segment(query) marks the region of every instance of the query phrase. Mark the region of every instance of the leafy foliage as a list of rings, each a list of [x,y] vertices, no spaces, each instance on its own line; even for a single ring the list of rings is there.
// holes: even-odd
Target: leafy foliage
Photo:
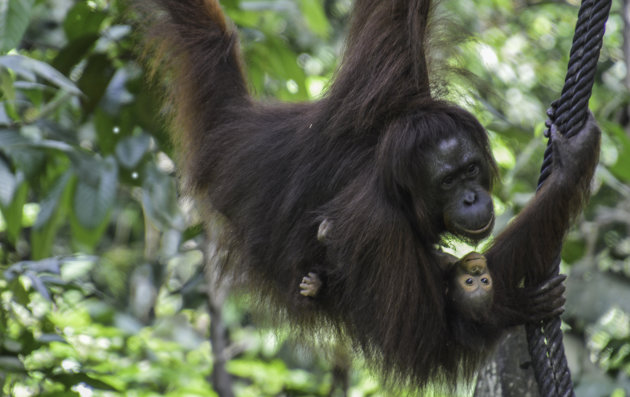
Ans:
[[[209,337],[210,318],[202,249],[205,240],[195,210],[177,195],[176,173],[157,103],[160,88],[146,86],[145,73],[134,52],[136,41],[124,1],[9,0],[0,3],[0,268],[0,385],[3,395],[28,396],[158,396],[215,396],[209,377],[215,361]],[[621,395],[630,391],[630,287],[630,163],[629,88],[624,80],[630,55],[622,53],[623,21],[617,8],[610,19],[591,107],[606,133],[592,203],[578,227],[572,231],[563,252],[565,270],[570,273],[567,312],[567,342],[579,395]],[[571,3],[482,0],[478,1],[448,0],[444,7],[474,38],[461,41],[449,63],[467,72],[447,86],[453,100],[469,105],[489,129],[504,180],[495,196],[501,214],[497,228],[508,222],[534,190],[544,143],[541,137],[546,106],[557,97],[563,81],[577,10]],[[295,102],[320,96],[336,65],[350,0],[224,0],[222,6],[240,29],[251,88],[259,96]],[[239,300],[228,300],[221,311],[230,335],[227,370],[236,377],[235,391],[238,396],[287,395],[327,395],[332,382],[331,363],[316,353],[291,350],[281,335],[251,326],[248,306]],[[386,395],[358,362],[351,373],[350,388],[357,395]]]

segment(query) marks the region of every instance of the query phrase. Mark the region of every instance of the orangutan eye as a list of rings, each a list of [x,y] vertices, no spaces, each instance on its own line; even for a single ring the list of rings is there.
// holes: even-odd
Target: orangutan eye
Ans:
[[[477,175],[478,174],[480,169],[478,164],[474,163],[473,163],[469,165],[467,169],[467,175],[473,177]]]
[[[446,176],[442,181],[442,186],[444,189],[448,189],[452,187],[455,181],[455,178],[452,176]]]

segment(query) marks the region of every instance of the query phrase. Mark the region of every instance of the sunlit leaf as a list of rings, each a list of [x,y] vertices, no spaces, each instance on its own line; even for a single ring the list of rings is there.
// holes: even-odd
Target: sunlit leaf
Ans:
[[[25,307],[27,307],[31,300],[29,295],[19,278],[14,275],[14,277],[10,277],[12,276],[5,271],[5,277],[10,280],[9,287],[12,293],[12,297],[14,301]]]
[[[321,37],[327,38],[330,27],[323,8],[323,3],[319,0],[300,0],[299,2],[302,14],[307,23],[307,24],[310,29]]]
[[[21,118],[17,111],[16,102],[16,89],[14,79],[8,71],[0,68],[0,95],[3,100],[3,106],[0,106],[0,125],[10,125],[12,120],[17,121]]]
[[[616,143],[618,154],[616,163],[610,167],[610,171],[623,181],[630,182],[630,139],[626,134],[624,130],[617,125],[612,123],[606,123],[606,130],[611,134],[613,139]]]
[[[274,77],[279,83],[279,87],[276,88],[275,94],[282,99],[307,99],[308,95],[305,82],[306,77],[303,69],[298,66],[296,54],[288,48],[287,44],[278,38],[267,36],[264,45],[260,44],[249,49],[246,53],[248,63],[258,70],[262,74],[258,80],[257,91],[262,93],[266,92],[266,88],[264,84],[266,83],[265,74]],[[296,89],[294,93],[287,90],[286,85],[288,81],[292,81]]]

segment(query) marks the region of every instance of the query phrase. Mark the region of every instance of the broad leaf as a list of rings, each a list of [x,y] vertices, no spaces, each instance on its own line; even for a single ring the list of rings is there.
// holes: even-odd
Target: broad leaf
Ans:
[[[309,28],[314,32],[321,37],[326,38],[330,29],[329,23],[324,11],[322,2],[318,0],[301,0],[299,1],[301,12]]]
[[[115,72],[114,67],[106,54],[97,54],[90,57],[81,77],[77,85],[85,95],[82,99],[83,108],[86,113],[92,113],[105,93],[108,86]]]
[[[0,0],[0,52],[5,53],[10,50],[16,48],[19,44],[29,24],[34,1],[32,0]]]
[[[81,92],[74,83],[57,70],[48,64],[34,59],[19,55],[6,55],[0,57],[0,66],[13,70],[17,74],[30,81],[35,81],[38,75],[58,87],[70,93],[77,95],[81,94]]]
[[[104,20],[106,16],[106,13],[95,9],[86,2],[78,2],[68,13],[63,25],[65,33],[69,40],[75,40],[82,36],[96,34],[100,31],[101,24]]]
[[[118,168],[115,159],[111,156],[103,160],[97,161],[93,160],[89,162],[91,169],[82,171],[76,185],[73,196],[71,225],[74,241],[80,245],[82,249],[91,250],[99,241],[108,223],[110,213],[115,201],[116,191],[118,184]],[[85,172],[89,171],[90,175]]]
[[[150,137],[144,133],[140,135],[127,137],[118,142],[116,149],[116,156],[122,166],[128,169],[132,169],[136,167],[147,152],[150,144]]]
[[[40,203],[40,211],[31,232],[32,252],[33,259],[41,259],[51,255],[54,242],[57,232],[61,226],[68,212],[71,186],[72,172],[68,171],[60,177],[52,186]]]

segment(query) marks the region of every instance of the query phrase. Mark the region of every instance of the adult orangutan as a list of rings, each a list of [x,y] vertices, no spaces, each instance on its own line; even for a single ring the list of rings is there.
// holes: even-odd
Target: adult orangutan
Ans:
[[[356,0],[344,58],[328,92],[320,101],[294,104],[260,102],[251,98],[243,73],[236,31],[223,15],[217,0],[142,0],[148,49],[146,58],[165,79],[172,134],[178,145],[179,163],[188,191],[226,221],[224,245],[230,253],[224,272],[247,282],[248,287],[303,330],[328,325],[351,337],[364,355],[391,380],[409,381],[420,388],[430,382],[454,385],[456,380],[468,380],[505,327],[558,314],[564,304],[562,277],[549,278],[549,265],[571,221],[583,206],[598,157],[599,130],[592,118],[575,138],[567,141],[553,129],[554,161],[552,175],[526,208],[482,257],[475,255],[457,263],[435,249],[447,233],[473,242],[489,236],[495,220],[490,193],[497,172],[485,131],[476,118],[462,108],[431,96],[427,66],[426,30],[431,0]],[[469,277],[484,285],[484,273],[489,284],[478,295],[466,289]],[[307,293],[299,282],[310,272],[320,284]],[[323,245],[315,236],[322,221],[330,223]],[[518,288],[525,277],[528,288]]]

